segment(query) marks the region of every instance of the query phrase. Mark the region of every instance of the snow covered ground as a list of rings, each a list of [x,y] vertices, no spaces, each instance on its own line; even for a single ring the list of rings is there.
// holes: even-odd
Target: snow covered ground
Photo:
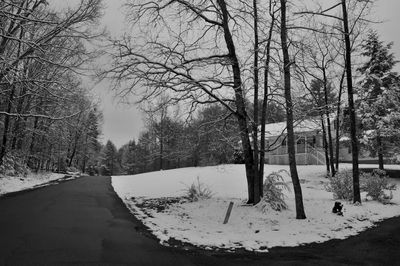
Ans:
[[[32,188],[42,186],[52,181],[55,181],[64,177],[64,174],[50,173],[40,173],[36,174],[32,173],[25,177],[18,177],[0,176],[0,196],[8,193],[15,192]]]
[[[335,201],[331,193],[324,189],[327,182],[324,166],[298,166],[302,186],[304,202],[307,219],[303,220],[295,220],[294,195],[291,191],[287,193],[288,210],[280,212],[269,210],[263,212],[260,208],[246,205],[245,201],[247,196],[245,170],[243,165],[223,165],[212,167],[188,168],[155,172],[131,176],[112,176],[112,184],[115,190],[131,211],[143,222],[162,243],[168,245],[169,240],[174,239],[208,249],[213,248],[232,250],[239,248],[243,248],[250,251],[267,252],[269,248],[277,246],[294,246],[314,242],[323,242],[334,238],[343,239],[374,225],[374,223],[383,219],[400,215],[400,180],[390,180],[397,184],[397,190],[393,192],[394,197],[391,205],[386,205],[373,201],[366,201],[366,195],[362,194],[363,202],[361,206],[356,206],[348,202],[344,202],[344,216],[339,216],[331,212]],[[213,198],[196,202],[189,202],[167,199],[183,196],[187,187],[197,182],[197,178],[214,192]],[[265,165],[266,174],[283,169],[288,170],[288,166],[276,165]],[[228,206],[231,200],[234,204],[231,216],[227,225],[223,223]],[[157,199],[162,206],[151,206],[152,199]],[[291,185],[290,176],[285,176],[285,182]],[[342,169],[352,167],[349,165],[341,165]],[[393,168],[400,169],[400,165]],[[359,167],[372,167],[361,165]]]

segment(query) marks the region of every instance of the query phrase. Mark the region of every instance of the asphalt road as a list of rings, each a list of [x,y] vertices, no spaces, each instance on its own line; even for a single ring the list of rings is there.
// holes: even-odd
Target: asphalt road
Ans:
[[[400,218],[388,219],[378,226],[346,240],[334,240],[319,244],[314,244],[293,248],[274,248],[266,255],[258,255],[245,253],[231,254],[221,254],[196,250],[187,251],[179,249],[161,246],[155,239],[147,235],[143,227],[129,212],[113,190],[109,177],[85,177],[80,179],[6,197],[0,199],[0,265],[166,265],[223,265],[346,265],[400,265]]]

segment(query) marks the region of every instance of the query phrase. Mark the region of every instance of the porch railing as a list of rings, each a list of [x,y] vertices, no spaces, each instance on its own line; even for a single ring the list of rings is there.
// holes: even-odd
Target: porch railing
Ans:
[[[325,164],[325,154],[321,151],[309,145],[307,145],[308,154],[318,163],[316,164]]]

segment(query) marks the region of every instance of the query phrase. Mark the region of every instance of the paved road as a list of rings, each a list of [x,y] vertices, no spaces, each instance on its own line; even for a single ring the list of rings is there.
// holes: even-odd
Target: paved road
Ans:
[[[384,222],[378,227],[344,241],[329,241],[323,244],[315,244],[294,248],[276,248],[266,255],[233,254],[229,255],[205,253],[200,251],[186,251],[160,246],[156,240],[145,235],[140,223],[136,221],[113,191],[109,177],[85,177],[80,179],[0,199],[0,265],[167,265],[223,265],[322,265],[400,265],[400,218],[391,219]]]

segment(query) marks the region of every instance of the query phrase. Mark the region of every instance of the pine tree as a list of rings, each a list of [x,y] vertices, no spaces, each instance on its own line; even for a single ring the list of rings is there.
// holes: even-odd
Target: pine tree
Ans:
[[[120,150],[122,150],[122,157],[121,162],[124,173],[130,175],[138,173],[137,164],[138,159],[137,156],[137,146],[135,140],[132,140],[127,144],[123,146]]]
[[[372,138],[374,142],[372,146],[378,154],[379,168],[384,170],[384,163],[383,159],[385,150],[384,147],[384,139],[394,135],[397,127],[393,126],[399,123],[399,107],[400,102],[399,79],[398,74],[392,71],[397,62],[392,52],[391,54],[392,43],[386,44],[379,40],[379,35],[375,32],[371,30],[362,46],[363,51],[362,55],[368,59],[358,70],[363,76],[358,92],[359,98],[359,108],[362,120],[363,129],[372,132]]]
[[[108,140],[103,150],[103,158],[102,162],[103,166],[102,174],[105,175],[112,175],[118,173],[118,162],[117,149],[115,145],[109,140]]]

